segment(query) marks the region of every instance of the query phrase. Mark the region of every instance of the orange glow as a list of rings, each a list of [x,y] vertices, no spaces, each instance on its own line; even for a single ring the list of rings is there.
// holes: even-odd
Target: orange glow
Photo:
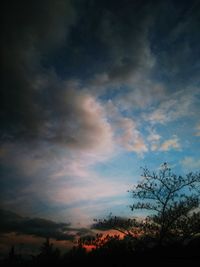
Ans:
[[[94,249],[96,249],[96,246],[94,245],[84,245],[83,247],[85,248],[87,252],[89,252]]]
[[[114,236],[116,235],[120,237],[120,239],[123,239],[124,238],[124,234],[116,230],[107,230],[109,231],[105,231],[103,235],[103,236],[107,235]]]

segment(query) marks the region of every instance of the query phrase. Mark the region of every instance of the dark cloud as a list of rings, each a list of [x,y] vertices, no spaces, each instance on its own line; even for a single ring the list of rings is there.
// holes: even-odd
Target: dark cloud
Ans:
[[[74,143],[76,138],[70,133],[75,120],[78,124],[78,130],[85,132],[85,126],[87,127],[86,134],[90,133],[94,136],[96,134],[95,125],[87,126],[81,114],[77,115],[77,108],[70,104],[72,93],[63,93],[62,77],[63,71],[68,80],[73,77],[80,78],[84,76],[90,78],[97,73],[106,72],[111,80],[127,78],[136,69],[146,67],[147,59],[150,55],[146,42],[147,38],[149,16],[152,12],[152,6],[147,1],[125,1],[122,6],[121,2],[105,1],[98,2],[90,1],[48,1],[44,0],[39,2],[31,1],[11,2],[3,2],[3,28],[2,37],[3,65],[3,78],[1,104],[1,139],[24,138],[33,138],[42,137],[48,139],[49,135],[45,135],[44,129],[46,125],[55,125],[50,129],[55,140],[65,141]],[[61,126],[59,126],[67,121],[64,132]],[[63,102],[63,97],[68,98],[68,102]],[[60,135],[66,135],[65,139]],[[73,115],[73,122],[70,120]]]
[[[103,114],[98,103],[87,94],[83,94],[76,90],[76,86],[72,84],[67,84],[56,74],[57,70],[52,70],[55,68],[52,62],[47,63],[61,47],[67,49],[70,42],[69,34],[71,25],[75,22],[75,11],[70,1],[44,1],[38,2],[32,1],[28,3],[25,1],[18,3],[5,3],[4,7],[3,40],[2,46],[3,50],[3,76],[4,82],[2,87],[1,110],[1,140],[11,140],[16,139],[21,142],[27,139],[44,139],[53,142],[66,144],[73,148],[82,148],[96,145],[98,140],[106,140],[110,138],[110,130],[103,120]],[[68,65],[67,58],[65,58],[65,64]]]
[[[155,29],[152,33],[151,40],[151,49],[156,58],[156,62],[154,74],[157,78],[169,84],[174,91],[181,87],[193,84],[197,85],[199,82],[199,60],[198,56],[200,53],[199,41],[200,41],[199,35],[200,15],[200,2],[195,0],[193,1],[170,1],[163,1],[155,20]]]
[[[78,68],[80,77],[89,78],[95,74],[106,73],[111,81],[116,81],[123,82],[130,78],[130,76],[134,76],[135,72],[142,71],[150,68],[153,62],[152,63],[151,51],[149,50],[148,35],[154,16],[158,8],[158,4],[152,3],[152,1],[127,1],[82,1],[81,9],[78,22],[73,29],[78,35],[72,35],[71,38],[73,46],[69,48],[72,52],[69,59],[72,63],[72,67]],[[79,67],[74,63],[79,63]]]
[[[43,219],[39,218],[33,218],[23,217],[17,214],[10,211],[0,209],[0,215],[1,219],[0,224],[0,232],[3,233],[8,233],[15,232],[19,234],[25,234],[32,235],[40,237],[46,237],[53,238],[59,240],[72,240],[76,237],[74,234],[70,234],[70,224],[68,223],[57,223],[50,220]]]
[[[117,4],[117,9],[115,5],[107,10],[105,12],[101,22],[101,38],[103,42],[107,45],[107,49],[110,51],[111,63],[108,70],[108,75],[111,80],[126,81],[130,76],[134,76],[139,71],[143,71],[150,68],[153,62],[151,55],[151,51],[149,50],[148,35],[149,31],[152,21],[153,14],[155,13],[156,8],[154,8],[150,2],[142,1],[132,1],[131,5],[129,0],[127,1],[127,3],[121,3]]]
[[[70,223],[60,223],[45,219],[41,218],[36,218],[24,217],[16,213],[12,212],[8,210],[0,209],[0,215],[1,219],[0,224],[0,233],[3,234],[10,233],[14,233],[18,235],[31,235],[37,237],[47,238],[51,238],[59,241],[64,240],[69,241],[73,241],[78,239],[89,235],[91,236],[95,236],[95,233],[89,228],[75,228],[70,226]]]
[[[65,40],[70,26],[73,22],[75,17],[73,8],[69,0],[53,1],[44,1],[22,1],[18,2],[12,1],[3,1],[1,10],[3,19],[1,38],[2,36],[1,46],[3,58],[2,71],[3,80],[1,86],[1,110],[0,114],[2,123],[1,128],[1,139],[10,138],[14,136],[35,136],[39,129],[40,124],[43,123],[42,118],[42,111],[44,111],[41,105],[41,99],[40,94],[35,86],[38,79],[46,70],[43,66],[43,61],[51,55],[51,53],[60,47]]]
[[[1,13],[3,17],[1,43],[3,61],[0,112],[1,124],[0,140],[38,138],[67,144],[73,147],[80,147],[98,142],[91,137],[104,131],[99,125],[102,115],[96,120],[87,121],[88,113],[83,110],[83,103],[88,95],[80,94],[80,89],[91,85],[91,80],[98,87],[102,80],[106,81],[105,86],[114,82],[124,84],[135,77],[140,76],[143,80],[150,76],[154,79],[171,81],[176,86],[178,82],[184,81],[187,75],[188,80],[198,80],[198,74],[199,64],[196,59],[199,52],[199,9],[198,1],[153,1],[149,0],[135,1],[118,1],[60,0],[43,1],[3,1]],[[71,86],[66,86],[64,82],[73,79],[80,80],[79,84],[72,93]],[[91,93],[91,87],[87,90]],[[98,140],[102,139],[100,134]],[[79,136],[83,136],[82,141]]]

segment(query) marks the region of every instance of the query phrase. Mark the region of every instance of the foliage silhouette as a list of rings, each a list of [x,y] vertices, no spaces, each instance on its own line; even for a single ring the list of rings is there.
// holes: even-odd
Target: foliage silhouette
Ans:
[[[41,246],[39,254],[35,256],[33,254],[32,257],[32,262],[33,266],[43,266],[54,265],[58,262],[60,261],[60,251],[58,248],[54,248],[54,247],[53,243],[51,243],[49,238],[46,238],[45,242]]]
[[[131,194],[134,202],[130,207],[132,211],[137,210],[146,210],[150,213],[143,219],[132,218],[130,219],[118,217],[113,217],[112,214],[107,218],[102,220],[95,220],[94,228],[105,230],[106,229],[114,229],[122,233],[126,236],[134,238],[141,236],[140,240],[148,238],[147,236],[157,240],[158,244],[161,245],[170,241],[189,238],[199,233],[200,223],[200,213],[197,211],[200,203],[200,173],[190,173],[185,176],[178,176],[172,172],[166,163],[164,163],[158,173],[149,171],[149,168],[143,168],[142,179],[134,188],[129,191]]]

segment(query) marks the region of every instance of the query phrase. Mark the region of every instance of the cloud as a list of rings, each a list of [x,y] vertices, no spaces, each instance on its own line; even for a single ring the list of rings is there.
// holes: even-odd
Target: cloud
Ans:
[[[96,86],[120,83],[123,83],[133,79],[139,72],[148,72],[152,67],[154,63],[154,58],[151,52],[148,35],[153,19],[153,15],[157,11],[157,6],[152,4],[150,1],[141,3],[137,1],[132,2],[126,1],[123,5],[115,1],[96,3],[86,1],[87,3],[87,7],[83,4],[79,14],[81,23],[76,25],[75,30],[80,33],[80,38],[73,38],[73,48],[71,48],[71,53],[73,60],[73,64],[78,62],[78,66],[89,80]],[[89,64],[90,68],[89,70],[84,67]],[[86,43],[86,39],[90,41]],[[76,49],[76,55],[74,52]]]
[[[2,140],[47,139],[52,135],[55,140],[63,141],[71,144],[80,142],[79,137],[69,135],[65,136],[66,128],[68,133],[78,126],[72,124],[79,123],[79,131],[86,137],[89,127],[91,131],[90,138],[95,137],[98,130],[100,134],[99,141],[103,138],[106,130],[93,126],[89,120],[83,124],[78,115],[83,111],[85,115],[89,115],[89,111],[83,102],[90,96],[85,96],[79,91],[80,97],[75,97],[70,88],[64,88],[63,80],[78,79],[83,86],[93,80],[96,75],[108,77],[108,83],[117,82],[124,82],[144,70],[151,68],[153,62],[148,40],[148,31],[152,17],[154,6],[149,3],[143,5],[135,2],[122,5],[114,2],[110,5],[106,2],[93,4],[87,1],[82,3],[70,1],[45,1],[38,3],[32,0],[28,3],[10,5],[5,2],[3,13],[4,18],[2,40],[4,63],[3,75],[4,81],[2,85],[3,95],[1,106],[2,121],[0,137]],[[75,106],[80,101],[80,109],[74,108],[70,101],[71,97]],[[47,136],[43,125],[50,129]],[[89,140],[85,140],[79,145],[87,144]],[[120,15],[123,8],[124,17]],[[132,16],[133,10],[138,11]],[[71,117],[74,111],[75,118]],[[94,57],[94,51],[98,58]],[[86,69],[90,74],[84,72]],[[91,29],[95,25],[96,29]]]
[[[140,73],[133,83],[128,84],[128,88],[124,93],[120,94],[113,98],[113,101],[121,110],[126,111],[145,110],[153,105],[157,104],[161,101],[165,99],[166,95],[166,89],[163,84],[160,84],[156,82],[151,81],[148,76],[144,73]]]
[[[178,137],[175,136],[171,139],[169,139],[163,142],[160,147],[159,150],[162,151],[167,151],[172,150],[170,149],[180,150],[181,146],[179,142],[179,141]]]
[[[160,140],[161,138],[161,136],[154,131],[151,131],[147,138],[148,141],[152,142],[156,142]]]
[[[39,4],[33,2],[24,5],[22,10],[17,7],[5,5],[5,14],[8,14],[9,19],[5,16],[5,27],[4,34],[6,40],[13,37],[12,42],[7,42],[4,46],[5,67],[3,76],[5,80],[3,85],[4,91],[1,108],[2,108],[2,125],[0,138],[4,141],[24,141],[43,140],[63,144],[71,148],[105,150],[108,152],[112,145],[112,134],[111,129],[105,118],[101,104],[90,94],[79,90],[77,83],[63,80],[56,73],[52,66],[43,67],[42,59],[50,57],[52,53],[65,43],[70,30],[70,26],[75,23],[75,11],[70,1],[50,1],[52,2],[44,1]],[[12,20],[16,20],[16,24],[12,24]],[[27,17],[30,12],[32,17]],[[9,52],[13,50],[13,55]]]
[[[146,121],[148,121],[153,124],[164,124],[168,122],[174,121],[180,118],[187,117],[191,116],[193,114],[194,110],[193,103],[194,105],[195,95],[195,89],[193,93],[188,93],[187,94],[185,90],[181,90],[169,95],[166,99],[161,102],[157,108],[153,108],[153,111],[147,114],[144,114],[143,117]]]
[[[153,57],[150,50],[148,40],[148,30],[151,23],[152,17],[149,11],[154,12],[153,6],[149,4],[140,5],[139,3],[132,3],[131,6],[127,5],[120,6],[120,10],[114,9],[108,9],[105,11],[101,21],[100,30],[101,41],[105,44],[109,52],[111,59],[111,63],[107,72],[108,76],[111,81],[126,81],[132,78],[137,73],[141,71],[147,70],[153,66],[154,62]],[[130,9],[137,11],[134,16],[130,16]],[[116,2],[115,5],[119,5]],[[127,16],[129,18],[127,21]],[[123,16],[120,15],[123,13]]]
[[[149,136],[148,135],[147,139],[149,142],[149,146],[150,144],[151,151],[170,151],[172,149],[176,150],[180,150],[181,148],[181,146],[179,138],[175,135],[173,135],[171,139],[168,139],[163,142],[161,142],[161,138],[163,138],[153,130],[153,132],[151,129]]]
[[[88,228],[81,228],[79,224],[77,228],[71,227],[69,223],[60,223],[45,219],[39,218],[35,218],[25,217],[13,212],[6,210],[0,209],[0,214],[1,218],[0,225],[0,240],[1,256],[7,254],[11,246],[15,245],[15,250],[17,253],[21,253],[29,255],[32,254],[38,254],[42,243],[44,242],[44,238],[50,238],[50,241],[55,247],[60,249],[61,253],[66,253],[66,251],[74,246],[74,242],[81,238],[89,235],[91,236],[95,236],[96,232]]]
[[[181,4],[177,3],[170,3],[170,8],[167,2],[163,2],[160,6],[159,11],[155,20],[156,25],[155,40],[157,40],[154,52],[156,58],[155,71],[162,79],[166,79],[171,87],[175,89],[191,85],[191,83],[198,83],[199,79],[198,72],[198,61],[196,57],[200,52],[198,43],[199,43],[198,27],[199,15],[199,1],[191,1],[190,3],[186,2]],[[171,18],[170,14],[177,14]],[[165,24],[167,20],[169,23]]]
[[[67,126],[72,132],[71,116],[79,110],[70,110],[69,100],[64,109],[62,102],[63,97],[74,98],[73,94],[63,85],[63,81],[75,79],[80,81],[80,88],[87,88],[91,96],[98,92],[98,97],[114,88],[129,84],[131,88],[130,92],[115,100],[126,109],[132,106],[144,108],[162,99],[165,94],[163,90],[163,85],[158,82],[154,83],[155,70],[160,54],[171,52],[163,49],[163,53],[159,50],[164,46],[158,42],[164,38],[159,26],[166,22],[161,14],[169,14],[165,4],[161,3],[152,4],[152,1],[126,1],[124,5],[115,1],[105,2],[107,1],[96,2],[63,0],[58,2],[54,0],[50,1],[45,0],[38,3],[32,1],[12,4],[5,2],[3,13],[4,20],[3,24],[2,41],[4,61],[3,75],[4,81],[2,86],[3,92],[1,107],[2,121],[0,139],[47,139],[53,136],[55,141],[59,139],[72,143],[77,143],[77,138],[73,136],[56,135],[55,131],[66,131]],[[185,31],[188,35],[195,25],[193,35],[196,36],[196,30],[197,15],[191,3],[190,12],[184,15],[186,22],[177,20],[177,24],[172,31],[167,24],[164,33],[170,32],[170,40],[174,40]],[[171,110],[175,102],[169,101],[168,106],[164,104],[145,118],[153,122],[159,122],[164,123],[174,116],[178,118],[179,110],[172,110],[170,114],[165,116],[165,111]],[[162,56],[161,63],[166,63],[167,56]],[[83,135],[87,132],[85,123],[82,130]],[[156,38],[156,49],[151,43]],[[180,10],[184,11],[184,4],[180,6]],[[87,128],[98,129],[87,124]],[[79,117],[75,117],[74,121],[79,122]],[[192,18],[187,14],[194,13]],[[82,104],[86,96],[82,96]],[[47,132],[42,128],[45,124]],[[180,59],[185,54],[181,52]],[[157,31],[162,37],[156,35]],[[171,4],[174,9],[176,4]],[[64,123],[69,120],[69,125]],[[80,90],[76,93],[81,94]]]
[[[196,134],[194,135],[199,136],[200,136],[200,125],[199,123],[196,127]]]
[[[128,186],[123,180],[119,180],[112,176],[106,177],[100,171],[96,171],[96,167],[100,162],[105,164],[111,155],[104,154],[109,150],[102,152],[87,150],[72,150],[60,147],[56,145],[51,145],[43,143],[35,143],[34,148],[29,146],[25,148],[25,144],[12,145],[4,148],[7,152],[7,156],[2,159],[1,173],[3,178],[1,181],[1,203],[7,209],[24,212],[30,216],[34,215],[50,218],[58,217],[65,219],[70,218],[70,221],[74,223],[81,221],[82,225],[89,224],[92,219],[93,214],[97,214],[97,204],[100,203],[102,211],[105,205],[101,205],[105,200],[109,201],[111,206],[114,203],[112,198],[119,197],[126,194]],[[76,207],[80,207],[78,213],[74,212]],[[82,221],[81,217],[87,219]]]
[[[111,197],[119,197],[126,192],[128,186],[123,183],[116,182],[104,179],[100,177],[98,178],[95,172],[92,176],[88,171],[87,179],[79,180],[78,176],[73,178],[77,180],[72,182],[71,183],[67,181],[62,183],[62,189],[60,186],[52,188],[48,195],[49,200],[53,203],[64,204],[70,206],[75,206],[77,205],[82,206],[87,206],[91,202],[102,201],[107,198],[113,199]]]
[[[105,105],[105,109],[108,115],[107,115],[112,126],[115,136],[115,141],[123,148],[127,151],[131,151],[140,154],[144,153],[142,152],[147,152],[148,149],[140,132],[138,129],[138,126],[136,122],[131,118],[122,115],[120,112],[119,108],[110,100]]]
[[[123,133],[120,133],[118,138],[117,138],[120,144],[128,151],[133,151],[137,153],[142,153],[147,151],[148,150],[146,145],[139,131],[137,130],[136,125],[132,119],[128,118],[120,118],[116,123],[118,127],[118,130],[122,132]]]
[[[197,159],[193,157],[186,157],[180,161],[181,165],[186,168],[189,169],[193,170],[194,169],[200,169],[200,159]]]
[[[35,90],[34,85],[36,80],[42,75],[49,72],[49,68],[43,67],[44,62],[57,49],[62,45],[68,35],[70,26],[75,22],[75,12],[73,7],[69,1],[47,1],[45,0],[40,2],[30,1],[29,2],[23,1],[19,3],[9,3],[3,0],[2,11],[1,9],[3,19],[2,26],[2,41],[1,43],[3,59],[2,70],[2,79],[1,89],[3,93],[1,99],[1,139],[6,139],[32,137],[37,136],[40,126],[43,121],[42,117],[46,111],[42,108],[44,104],[41,97],[41,90]]]
[[[102,16],[95,19],[97,32],[94,41],[100,39],[100,43],[104,45],[103,50],[104,54],[100,48],[98,51],[102,59],[98,59],[98,64],[99,68],[95,67],[94,77],[91,82],[98,88],[100,94],[103,87],[115,87],[131,85],[131,92],[125,96],[125,100],[129,106],[135,106],[144,107],[150,104],[160,97],[161,92],[150,89],[153,85],[161,83],[167,85],[169,91],[173,92],[187,86],[187,91],[191,93],[191,84],[197,85],[199,81],[198,61],[199,47],[198,22],[199,18],[197,1],[192,1],[189,3],[170,3],[170,8],[167,3],[163,2],[152,3],[151,1],[133,2],[128,1],[122,7],[120,3],[115,3],[108,5],[103,3],[100,8],[98,4],[96,8]],[[149,86],[147,81],[151,81],[152,85]],[[172,13],[176,15],[172,19],[171,15]],[[122,97],[122,103],[124,102]]]
[[[57,223],[49,220],[38,218],[33,218],[23,217],[10,211],[4,210],[0,210],[1,219],[0,226],[0,232],[3,233],[8,233],[15,232],[19,234],[25,234],[32,235],[40,237],[46,237],[53,238],[59,240],[72,240],[74,239],[74,235],[70,234],[70,227],[69,223]]]
[[[105,153],[112,149],[112,130],[108,122],[102,106],[95,98],[88,93],[68,89],[64,93],[60,102],[60,106],[58,107],[58,111],[53,114],[53,120],[48,122],[46,129],[47,133],[47,137],[50,141],[65,144],[71,148],[75,148],[90,150],[100,150]]]
[[[62,167],[56,172],[55,170],[50,177],[50,183],[44,194],[43,192],[43,199],[45,198],[49,206],[54,206],[58,207],[58,213],[61,206],[61,213],[65,212],[64,217],[69,216],[72,223],[76,224],[78,221],[82,225],[86,225],[90,224],[92,219],[100,212],[100,213],[104,211],[105,207],[104,203],[106,203],[106,208],[115,206],[116,198],[121,199],[125,195],[129,185],[122,180],[117,179],[111,175],[108,177],[101,174],[101,171],[97,172],[94,168],[98,167],[98,162],[91,159],[77,157],[75,161],[71,161],[63,160]]]
[[[32,137],[31,141],[36,143],[43,140],[53,144],[62,145],[71,150],[75,149],[88,153],[109,155],[113,149],[113,134],[112,129],[108,121],[103,107],[94,96],[85,91],[81,91],[73,88],[71,85],[66,85],[67,88],[63,88],[60,93],[55,95],[55,103],[51,103],[56,106],[53,109],[49,106],[48,110],[42,114],[37,129],[32,129],[31,136],[36,137],[35,141]],[[18,141],[22,143],[31,139],[26,137],[31,133],[24,131]]]
[[[147,140],[149,143],[151,150],[151,151],[155,151],[158,150],[160,141],[161,137],[162,138],[155,130],[155,129],[148,128],[150,129],[148,129],[149,131],[149,135],[147,136]]]

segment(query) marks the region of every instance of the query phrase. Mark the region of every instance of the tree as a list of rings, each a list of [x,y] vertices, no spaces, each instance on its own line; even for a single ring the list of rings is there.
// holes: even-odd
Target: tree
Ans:
[[[41,251],[37,258],[37,259],[39,262],[40,263],[54,263],[58,261],[60,256],[60,252],[59,249],[55,248],[54,247],[52,243],[51,243],[49,238],[46,238],[46,240],[43,244],[41,248]]]
[[[147,217],[146,225],[148,230],[148,226],[154,230],[158,237],[160,245],[168,237],[178,234],[180,236],[184,234],[183,232],[186,227],[187,222],[191,221],[194,216],[194,210],[199,206],[200,194],[199,196],[200,188],[200,173],[190,173],[185,176],[178,176],[170,171],[171,170],[165,162],[158,173],[149,171],[147,168],[143,168],[142,181],[140,182],[130,191],[134,200],[136,200],[130,207],[132,211],[137,209],[150,211],[151,215]]]
[[[138,239],[151,240],[151,238],[158,240],[160,245],[168,240],[185,238],[200,233],[200,214],[197,210],[200,202],[200,173],[190,173],[185,176],[177,175],[173,173],[166,163],[164,163],[158,172],[152,172],[147,168],[142,168],[143,172],[141,176],[142,180],[130,191],[134,202],[130,207],[132,211],[139,209],[140,210],[146,210],[150,212],[145,218],[141,219],[134,218],[130,219],[118,217],[110,215],[108,218],[101,220],[96,220],[94,228],[103,230],[114,229],[124,234],[125,237],[130,237],[134,239]]]
[[[93,220],[96,222],[93,224],[93,228],[95,229],[104,230],[108,230],[112,229],[117,231],[124,235],[125,236],[130,236],[133,238],[137,237],[138,235],[138,229],[140,229],[141,225],[141,223],[137,220],[134,218],[126,218],[122,217],[112,216],[112,213],[110,213],[110,215],[106,218],[102,220],[103,219],[96,220],[98,219]]]

